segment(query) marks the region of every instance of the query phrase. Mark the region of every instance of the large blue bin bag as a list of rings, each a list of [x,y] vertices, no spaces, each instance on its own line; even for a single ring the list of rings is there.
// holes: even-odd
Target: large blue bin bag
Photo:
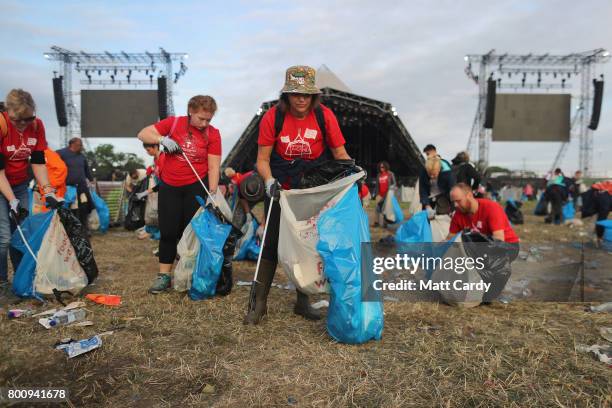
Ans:
[[[64,196],[64,206],[65,208],[69,208],[72,203],[76,201],[77,197],[77,190],[75,186],[67,186],[65,195]]]
[[[246,237],[241,246],[238,252],[233,259],[236,260],[257,260],[260,251],[260,247],[257,242],[256,232],[259,226],[257,221],[254,217],[251,222],[252,222],[252,233],[250,237]]]
[[[103,233],[107,232],[110,222],[110,214],[108,206],[104,200],[93,190],[90,190],[91,198],[92,196],[93,203],[97,211],[100,223],[99,231]]]
[[[570,201],[564,205],[562,209],[563,220],[568,221],[566,220],[571,220],[575,218],[575,210],[574,206],[573,201]]]
[[[17,296],[24,297],[36,297],[33,286],[36,270],[36,262],[27,249],[19,233],[16,229],[11,238],[11,245],[16,249],[23,253],[23,256],[14,275],[13,284],[13,291]],[[27,217],[20,226],[23,233],[34,254],[37,254],[41,246],[43,239],[56,212],[57,211],[49,211]]]
[[[223,251],[223,247],[232,227],[230,224],[224,224],[210,210],[203,210],[198,216],[191,220],[192,227],[200,243],[200,249],[196,261],[196,265],[192,274],[192,284],[189,293],[191,300],[202,300],[214,296],[221,270],[224,258]]]
[[[392,197],[392,204],[395,217],[395,223],[400,223],[404,220],[404,216],[401,208],[398,201],[395,196],[394,194]]]
[[[428,220],[427,211],[421,211],[416,213],[405,223],[401,225],[396,232],[396,241],[402,243],[415,243],[432,242],[432,236],[431,227]]]
[[[381,340],[384,323],[382,302],[361,302],[361,242],[369,242],[370,238],[367,216],[364,211],[358,196],[357,187],[353,186],[335,206],[322,213],[317,224],[319,235],[317,249],[323,261],[325,275],[329,281],[330,287],[330,302],[327,320],[327,331],[332,338],[341,343],[359,344],[374,339]]]
[[[604,227],[604,233],[603,237],[604,241],[611,242],[612,242],[612,220],[603,220],[601,221],[597,221],[596,224],[600,226]]]

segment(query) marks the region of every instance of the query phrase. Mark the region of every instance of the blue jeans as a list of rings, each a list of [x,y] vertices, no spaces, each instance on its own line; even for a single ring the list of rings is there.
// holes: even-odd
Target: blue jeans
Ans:
[[[0,192],[0,283],[8,281],[8,255],[10,254],[12,265],[15,272],[22,257],[22,253],[10,247],[10,241],[12,233],[16,230],[16,226],[9,216],[9,202]],[[27,181],[22,184],[11,186],[14,194],[20,202],[19,206],[29,210],[29,199]]]

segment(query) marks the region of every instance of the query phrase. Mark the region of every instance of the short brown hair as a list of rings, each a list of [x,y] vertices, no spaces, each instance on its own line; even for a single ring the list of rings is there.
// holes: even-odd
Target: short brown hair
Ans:
[[[215,100],[213,97],[206,95],[196,95],[191,98],[188,103],[188,112],[196,112],[200,110],[203,110],[214,114],[217,109],[217,105]]]
[[[465,183],[461,182],[452,187],[455,188],[459,189],[463,191],[467,194],[468,193],[472,193],[472,188],[468,185]]]
[[[35,111],[36,107],[35,103],[30,93],[21,89],[13,89],[6,95],[6,109],[11,110],[18,114],[18,115],[23,116],[28,110]]]

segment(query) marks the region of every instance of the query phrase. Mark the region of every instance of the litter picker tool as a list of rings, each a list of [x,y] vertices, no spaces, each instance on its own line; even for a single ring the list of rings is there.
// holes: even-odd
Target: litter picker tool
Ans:
[[[266,217],[266,222],[264,228],[261,244],[261,248],[259,252],[256,267],[254,276],[251,287],[249,299],[248,310],[249,311],[255,308],[255,286],[257,281],[259,269],[265,244],[272,208],[274,204],[274,199],[271,197],[269,206]]]
[[[203,181],[193,166],[191,162],[183,150],[181,148],[181,153],[183,157],[190,167],[192,171],[202,186],[215,207],[218,207],[216,202],[214,198],[211,194],[210,192],[203,182]]]

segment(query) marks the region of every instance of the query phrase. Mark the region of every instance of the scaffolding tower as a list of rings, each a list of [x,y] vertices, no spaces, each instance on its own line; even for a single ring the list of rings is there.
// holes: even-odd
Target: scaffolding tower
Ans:
[[[593,154],[593,135],[588,126],[593,101],[592,88],[592,80],[596,78],[598,65],[609,61],[611,55],[607,50],[601,48],[590,51],[560,55],[543,54],[539,55],[529,54],[523,55],[507,54],[497,54],[494,49],[483,55],[465,55],[465,74],[479,86],[479,94],[477,108],[470,135],[467,148],[481,169],[485,169],[489,163],[489,150],[491,131],[484,127],[486,109],[487,83],[488,79],[497,79],[498,88],[503,89],[539,91],[571,91],[573,81],[579,81],[579,88],[577,92],[572,92],[572,97],[577,102],[575,115],[572,120],[570,140],[579,138],[579,167],[586,176],[592,170]],[[563,142],[556,156],[552,168],[557,167],[567,150],[568,142]],[[528,76],[538,78],[535,82],[527,80]],[[517,78],[521,78],[520,82],[511,82]]]
[[[170,53],[161,48],[159,52],[127,53],[123,51],[114,53],[106,51],[100,53],[76,52],[57,46],[52,46],[50,51],[43,54],[46,59],[59,62],[59,70],[54,72],[55,77],[59,74],[62,79],[62,90],[68,124],[64,127],[60,127],[60,139],[66,145],[70,138],[80,136],[80,115],[76,101],[80,99],[80,89],[85,88],[99,87],[104,88],[133,88],[157,86],[156,82],[158,77],[163,77],[167,79],[166,99],[168,116],[174,115],[173,100],[173,85],[188,71],[184,61],[189,57],[187,53]],[[179,70],[174,72],[173,65],[174,61],[179,62]],[[78,80],[77,87],[73,82],[73,78]]]

